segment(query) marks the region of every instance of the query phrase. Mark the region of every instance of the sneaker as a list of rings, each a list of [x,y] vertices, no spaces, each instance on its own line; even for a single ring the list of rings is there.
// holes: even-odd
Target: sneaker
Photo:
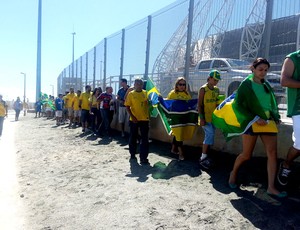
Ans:
[[[281,162],[277,176],[278,182],[282,185],[284,186],[287,185],[288,181],[289,174],[291,173],[291,170],[283,167],[283,162]]]
[[[201,166],[205,169],[207,170],[211,168],[212,166],[212,161],[210,159],[206,158],[202,160],[200,160],[199,164],[200,162],[200,166]]]

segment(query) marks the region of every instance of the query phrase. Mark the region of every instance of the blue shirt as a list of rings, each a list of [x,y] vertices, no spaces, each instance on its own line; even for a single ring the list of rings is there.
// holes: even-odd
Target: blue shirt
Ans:
[[[118,95],[118,99],[121,100],[120,107],[125,107],[124,104],[124,100],[125,102],[124,98],[129,87],[128,85],[128,88],[124,89],[123,87],[119,89],[117,95]]]
[[[61,111],[62,111],[63,107],[63,99],[58,97],[59,98],[56,98],[55,102],[56,110]]]

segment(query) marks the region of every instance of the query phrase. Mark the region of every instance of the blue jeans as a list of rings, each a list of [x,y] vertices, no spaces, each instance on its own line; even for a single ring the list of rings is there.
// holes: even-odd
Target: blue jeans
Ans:
[[[140,148],[140,158],[141,160],[145,160],[148,158],[149,148],[148,131],[149,133],[149,121],[138,121],[137,123],[133,123],[131,120],[129,123],[130,130],[129,145],[129,151],[132,156],[134,156],[137,152],[137,146],[138,130],[140,130],[141,138],[139,146]]]
[[[109,120],[110,113],[110,109],[100,109],[102,120],[101,124],[99,128],[99,133],[102,133],[104,129],[104,131],[105,131],[107,135],[108,135],[112,134],[110,132],[110,118]]]

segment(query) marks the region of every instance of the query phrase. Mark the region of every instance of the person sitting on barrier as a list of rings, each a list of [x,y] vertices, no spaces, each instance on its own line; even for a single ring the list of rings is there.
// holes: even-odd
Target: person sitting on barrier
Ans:
[[[238,155],[236,159],[228,181],[230,188],[237,188],[237,181],[238,171],[242,164],[251,158],[258,137],[260,137],[267,153],[268,162],[267,160],[268,181],[267,194],[279,197],[285,197],[287,192],[279,192],[275,186],[275,180],[277,165],[277,133],[278,131],[275,122],[280,123],[280,116],[278,112],[278,106],[271,86],[265,81],[265,77],[270,67],[270,63],[264,58],[256,58],[251,66],[252,73],[242,82],[237,91],[236,97],[233,102],[233,105],[249,122],[258,116],[258,120],[252,124],[249,129],[246,130],[242,136],[243,149],[241,154]],[[274,126],[270,128],[269,124],[274,124]]]
[[[174,85],[174,89],[170,91],[167,97],[167,99],[180,100],[189,100],[193,98],[191,96],[187,89],[187,85],[186,81],[184,77],[178,77]],[[183,145],[183,141],[177,141],[175,135],[173,138],[171,152],[179,155],[179,160],[184,160]]]
[[[207,83],[202,86],[199,90],[198,97],[198,109],[200,120],[200,124],[203,129],[205,134],[202,149],[202,153],[199,161],[200,165],[205,169],[211,168],[212,162],[211,158],[208,157],[208,153],[209,147],[214,144],[215,128],[212,122],[212,116],[213,112],[219,103],[218,96],[219,98],[219,88],[216,86],[221,78],[219,70],[212,70],[209,74],[207,79]]]

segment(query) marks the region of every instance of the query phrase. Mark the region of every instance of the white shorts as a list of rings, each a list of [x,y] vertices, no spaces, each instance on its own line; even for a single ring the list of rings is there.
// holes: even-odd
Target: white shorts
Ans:
[[[55,113],[56,117],[57,117],[61,118],[62,116],[62,110],[57,110]]]
[[[68,116],[71,117],[73,116],[73,108],[68,108]]]
[[[118,117],[119,123],[125,123],[128,119],[129,116],[128,116],[127,112],[126,107],[119,107],[119,113]]]
[[[74,117],[81,117],[81,110],[74,110]]]
[[[293,132],[292,139],[294,143],[293,146],[295,149],[300,150],[300,115],[294,115],[296,116],[292,116],[293,124]]]

